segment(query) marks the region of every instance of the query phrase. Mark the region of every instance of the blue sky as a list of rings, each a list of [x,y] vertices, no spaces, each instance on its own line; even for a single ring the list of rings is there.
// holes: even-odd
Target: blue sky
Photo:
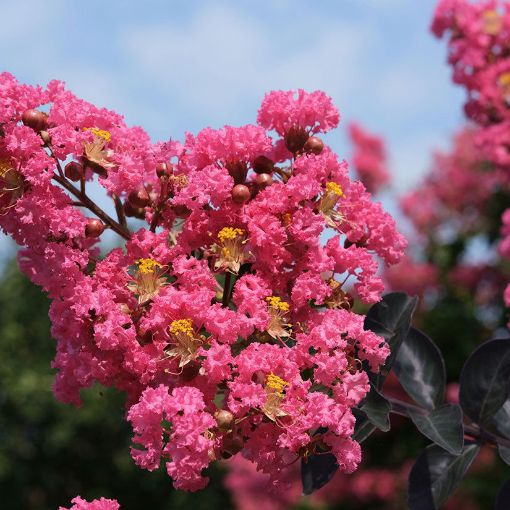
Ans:
[[[416,183],[429,165],[431,148],[446,147],[450,135],[462,122],[463,92],[451,84],[444,43],[436,41],[428,31],[435,0],[323,0],[314,2],[297,0],[250,1],[246,0],[110,2],[91,0],[84,2],[61,0],[0,0],[2,17],[0,69],[13,73],[22,82],[44,84],[52,78],[62,79],[78,95],[99,105],[114,109],[125,115],[128,124],[142,125],[154,139],[182,138],[184,131],[195,132],[206,126],[238,125],[255,121],[257,108],[266,90],[291,88],[322,89],[332,96],[342,115],[341,127],[326,139],[342,156],[349,157],[350,151],[344,128],[352,119],[385,136],[397,193]],[[382,201],[394,211],[393,199],[388,194]],[[0,238],[0,254],[6,252],[6,238]]]

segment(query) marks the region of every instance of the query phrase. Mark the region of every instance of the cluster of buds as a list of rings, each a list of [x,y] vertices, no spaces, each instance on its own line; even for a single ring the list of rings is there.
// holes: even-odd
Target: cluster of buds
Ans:
[[[127,393],[127,418],[134,429],[132,457],[141,468],[153,470],[163,461],[177,488],[196,491],[207,483],[201,472],[213,461],[240,453],[268,475],[273,488],[284,484],[286,467],[313,450],[316,444],[335,455],[342,472],[354,472],[361,458],[360,445],[352,439],[355,420],[351,411],[369,391],[367,369],[377,372],[390,351],[382,338],[363,328],[364,317],[353,310],[353,302],[375,303],[384,289],[378,274],[379,260],[392,265],[401,258],[406,244],[390,217],[360,183],[349,180],[347,162],[339,160],[317,135],[337,126],[340,115],[324,92],[278,91],[265,95],[256,124],[187,134],[184,142],[152,143],[142,128],[129,128],[116,113],[96,107],[75,97],[58,82],[51,82],[46,89],[21,85],[8,73],[0,77],[0,148],[2,199],[8,201],[0,218],[0,227],[23,247],[19,255],[20,268],[51,297],[52,336],[57,340],[55,395],[62,401],[80,405],[80,390],[97,382]],[[97,180],[115,207],[116,217],[110,215],[86,193],[91,180]],[[126,244],[100,255],[99,245],[104,229],[114,230]]]

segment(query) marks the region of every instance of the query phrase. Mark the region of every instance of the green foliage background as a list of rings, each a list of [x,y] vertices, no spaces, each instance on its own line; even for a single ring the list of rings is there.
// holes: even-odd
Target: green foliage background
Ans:
[[[47,316],[49,300],[19,272],[13,261],[4,268],[0,281],[0,506],[4,510],[56,510],[60,505],[69,507],[72,498],[78,494],[89,500],[101,496],[116,498],[121,501],[123,510],[193,509],[232,508],[229,497],[221,484],[221,473],[218,468],[211,473],[211,483],[208,490],[193,494],[174,491],[164,469],[151,473],[141,470],[135,466],[129,454],[130,428],[123,418],[123,400],[121,395],[101,387],[95,387],[83,392],[84,405],[79,409],[57,402],[51,390],[54,373],[50,366],[55,352],[55,343],[50,337],[50,323]]]

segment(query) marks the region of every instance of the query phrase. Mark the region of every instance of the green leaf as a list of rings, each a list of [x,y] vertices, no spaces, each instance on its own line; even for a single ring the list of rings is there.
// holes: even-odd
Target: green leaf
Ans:
[[[510,338],[490,340],[484,343],[472,353],[463,367],[460,377],[460,404],[466,415],[479,425],[484,426],[492,421],[492,417],[504,404],[507,398],[510,378]]]
[[[444,398],[446,377],[444,360],[440,351],[433,341],[421,331],[411,327],[407,335],[402,342],[394,363],[393,369],[400,383],[407,393],[416,403],[425,408],[431,410],[440,405],[444,402]]]
[[[413,466],[409,478],[409,484],[408,503],[410,510],[438,510],[460,482],[481,448],[473,442],[464,446],[461,454],[457,456],[453,455],[436,445],[430,445],[422,452]]]
[[[506,464],[510,466],[510,448],[498,444],[498,452],[500,457]]]
[[[357,408],[353,408],[352,411],[356,419],[355,429],[352,438],[359,443],[361,443],[367,439],[376,429],[375,425],[370,421],[364,412]]]
[[[510,507],[510,480],[506,480],[500,488],[497,495],[494,510],[508,510]]]
[[[322,487],[329,482],[336,472],[338,468],[338,464],[334,455],[330,453],[322,453],[317,455],[312,455],[306,459],[302,459],[301,464],[301,476],[302,480],[303,494],[307,495],[311,494]]]
[[[413,422],[421,433],[448,452],[454,455],[459,455],[462,451],[464,440],[464,431],[462,421],[462,411],[458,405],[450,404],[446,404],[426,414],[422,414],[411,410],[408,413]]]
[[[382,431],[387,432],[390,428],[389,414],[391,410],[391,406],[388,400],[383,396],[373,387],[372,388],[366,397],[361,409],[366,415],[369,421]]]
[[[407,334],[410,326],[412,315],[416,306],[417,301],[417,297],[411,297],[404,293],[396,292],[385,295],[381,301],[373,306],[368,312],[364,323],[364,327],[383,337],[392,351],[378,374],[370,373],[371,380],[377,389],[381,389],[385,379],[392,366],[400,346],[403,340]]]

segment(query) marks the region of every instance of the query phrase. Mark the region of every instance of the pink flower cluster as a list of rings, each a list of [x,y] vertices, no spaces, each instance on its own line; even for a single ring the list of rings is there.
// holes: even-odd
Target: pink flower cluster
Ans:
[[[88,502],[79,496],[77,496],[70,502],[74,505],[68,509],[60,506],[59,510],[119,510],[120,506],[116,500],[108,499],[102,497],[99,499],[92,500],[91,502]]]
[[[383,139],[366,131],[363,127],[356,123],[349,124],[349,133],[354,149],[352,161],[353,166],[358,176],[370,193],[377,193],[390,182],[390,175],[386,165],[387,158]]]
[[[347,167],[317,135],[338,125],[339,114],[324,92],[271,92],[265,96],[256,125],[205,129],[196,135],[187,134],[184,142],[151,143],[143,129],[127,127],[120,116],[80,100],[55,81],[45,89],[20,85],[11,75],[0,74],[0,227],[22,246],[19,257],[21,269],[51,296],[52,336],[57,340],[55,395],[62,401],[80,405],[80,390],[97,382],[127,393],[128,417],[134,432],[132,456],[138,466],[152,471],[164,463],[177,488],[197,491],[208,483],[201,473],[213,461],[240,453],[267,474],[273,487],[283,484],[287,465],[325,448],[335,455],[342,472],[354,472],[361,459],[360,445],[351,438],[355,421],[352,410],[370,389],[361,361],[377,372],[390,351],[382,338],[363,328],[363,317],[351,309],[356,295],[364,304],[379,301],[383,288],[375,255],[390,264],[399,262],[406,244],[392,220],[359,182],[350,182]],[[115,219],[90,199],[86,189],[94,178],[103,186],[116,211]],[[118,233],[127,243],[101,257],[98,244],[106,227]],[[143,227],[125,219],[133,217],[145,221]]]
[[[432,305],[449,287],[454,286],[460,294],[470,294],[478,306],[488,309],[501,308],[501,297],[504,287],[502,282],[506,279],[504,265],[496,255],[496,250],[486,249],[487,254],[475,263],[465,261],[461,256],[472,238],[495,236],[489,232],[495,220],[489,217],[498,193],[508,187],[508,178],[502,170],[496,168],[486,160],[476,142],[476,129],[469,127],[459,131],[454,137],[451,149],[447,152],[437,152],[434,156],[432,167],[423,180],[416,188],[401,198],[401,208],[407,218],[411,220],[416,236],[413,244],[430,260],[414,260],[410,253],[398,264],[386,269],[384,273],[386,287],[430,298],[421,301],[422,306]],[[448,246],[455,242],[459,245],[458,258],[453,260],[442,259],[440,253],[442,244]],[[500,254],[505,257],[506,235],[510,230],[503,227]],[[494,315],[480,314],[488,318]]]
[[[510,167],[510,2],[499,0],[486,0],[476,3],[465,0],[441,0],[437,7],[431,29],[437,37],[448,37],[449,61],[453,68],[453,78],[455,82],[464,86],[468,94],[465,110],[468,117],[478,125],[478,129],[474,133],[474,139],[489,167],[505,173],[507,189]],[[505,300],[510,307],[510,289],[506,289]],[[505,240],[501,252],[506,253]]]

